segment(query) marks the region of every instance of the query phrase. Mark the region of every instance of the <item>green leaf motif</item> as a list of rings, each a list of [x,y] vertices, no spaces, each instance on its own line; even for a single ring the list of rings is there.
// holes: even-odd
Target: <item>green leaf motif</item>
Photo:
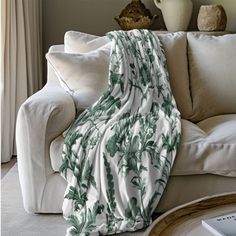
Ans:
[[[118,142],[118,138],[119,138],[115,133],[108,141],[106,145],[106,149],[108,153],[109,153],[111,157],[115,157],[114,156],[119,149]]]
[[[96,217],[103,212],[104,208],[104,206],[97,201],[94,205],[92,209],[86,209],[86,211],[82,213],[81,214],[81,218],[78,218],[74,215],[70,215],[67,220],[72,226],[69,231],[72,236],[89,236],[92,231],[96,229],[97,225],[96,224]]]
[[[110,71],[110,82],[112,86],[117,85],[115,84],[119,84],[121,89],[122,93],[124,92],[124,85],[122,79],[124,75],[122,74],[118,74],[112,71]]]
[[[115,196],[115,192],[113,178],[111,171],[112,172],[108,161],[105,154],[103,154],[104,162],[106,169],[107,176],[108,186],[107,194],[109,201],[108,203],[110,207],[112,212],[114,212],[116,207]]]
[[[88,200],[86,194],[84,194],[80,195],[75,187],[71,186],[70,187],[69,191],[65,196],[65,198],[71,200],[75,201],[74,202],[74,208],[76,212],[78,210],[82,207],[80,206],[84,206],[87,200]]]
[[[141,81],[144,86],[146,86],[151,80],[151,75],[148,69],[148,66],[145,64],[143,64],[140,70],[141,78],[142,78]]]
[[[135,67],[136,66],[132,63],[131,62],[130,66],[133,70]]]
[[[163,106],[165,113],[168,115],[166,116],[170,116],[171,112],[174,107],[173,105],[172,98],[169,93],[168,95],[167,93],[167,96],[163,98],[164,100],[163,105],[162,103],[162,108]]]
[[[129,218],[134,219],[135,219],[137,215],[138,215],[140,210],[139,209],[138,205],[137,204],[137,199],[134,197],[130,198],[130,199],[128,203],[128,205],[125,211],[125,217],[129,219]]]
[[[138,152],[137,151],[139,147],[140,140],[138,135],[136,135],[136,137],[135,135],[133,139],[132,139],[129,151],[132,153]]]

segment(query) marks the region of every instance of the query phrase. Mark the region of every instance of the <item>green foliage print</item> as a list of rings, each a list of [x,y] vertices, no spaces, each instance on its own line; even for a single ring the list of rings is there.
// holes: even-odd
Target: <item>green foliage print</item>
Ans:
[[[68,233],[73,236],[81,236],[81,235],[85,236],[89,236],[92,231],[97,228],[96,223],[96,216],[100,214],[101,214],[104,209],[104,206],[102,205],[97,201],[94,205],[92,209],[88,208],[89,209],[85,208],[86,209],[82,212],[81,212],[79,217],[76,217],[76,215],[70,215],[68,218],[68,222],[73,226],[68,229]]]
[[[65,138],[62,157],[63,161],[60,170],[62,176],[67,180],[68,184],[64,199],[63,208],[64,216],[72,226],[67,231],[67,236],[72,235],[86,236],[93,235],[107,235],[129,231],[134,231],[148,226],[151,222],[151,216],[161,197],[167,183],[180,140],[180,114],[176,107],[175,101],[170,87],[164,50],[158,37],[148,30],[134,30],[130,31],[116,31],[108,33],[111,43],[110,65],[109,70],[108,87],[98,101],[80,115],[65,133]]]
[[[107,159],[105,154],[103,154],[105,168],[106,170],[107,183],[107,188],[106,193],[108,201],[107,202],[107,212],[106,217],[107,229],[107,233],[115,233],[118,231],[119,233],[119,227],[122,220],[122,218],[117,218],[115,215],[116,206],[115,193],[115,188],[113,180],[112,171],[110,165],[110,164]]]

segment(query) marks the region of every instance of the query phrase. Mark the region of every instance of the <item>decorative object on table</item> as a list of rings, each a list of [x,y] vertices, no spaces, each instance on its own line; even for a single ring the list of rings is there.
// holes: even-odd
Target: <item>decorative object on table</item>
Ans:
[[[226,27],[227,20],[227,16],[225,11],[222,5],[204,5],[200,7],[200,8],[197,21],[198,29],[201,31],[224,31]]]
[[[157,15],[152,16],[150,12],[141,1],[142,0],[132,0],[132,2],[128,4],[118,17],[115,17],[115,19],[120,26],[122,30],[141,29],[149,29],[153,23],[157,16]]]
[[[161,10],[167,30],[170,31],[183,31],[187,30],[192,14],[193,6],[192,0],[154,0],[155,5]]]
[[[236,235],[236,212],[230,214],[218,216],[214,218],[206,219],[202,220],[202,225],[210,232],[215,235],[220,236],[229,236]]]

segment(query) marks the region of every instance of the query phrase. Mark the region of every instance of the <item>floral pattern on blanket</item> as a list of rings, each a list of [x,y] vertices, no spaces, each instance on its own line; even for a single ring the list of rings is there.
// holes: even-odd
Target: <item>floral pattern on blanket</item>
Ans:
[[[83,112],[75,121],[68,130],[65,136],[65,141],[63,149],[63,163],[60,169],[61,175],[67,180],[68,184],[64,197],[63,210],[64,216],[72,226],[67,231],[67,235],[77,235],[81,236],[96,235],[105,235],[137,230],[148,226],[151,222],[151,216],[161,197],[169,177],[180,139],[180,114],[178,110],[170,87],[164,50],[160,41],[150,30],[133,30],[128,32],[120,31],[109,32],[108,36],[112,42],[111,54],[108,83],[108,89],[93,106]]]

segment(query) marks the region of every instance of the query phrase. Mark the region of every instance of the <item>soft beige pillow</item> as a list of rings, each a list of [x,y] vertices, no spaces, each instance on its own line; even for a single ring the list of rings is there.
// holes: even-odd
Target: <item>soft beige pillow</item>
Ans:
[[[61,84],[63,88],[71,94],[77,106],[77,108],[81,110],[90,106],[101,96],[103,92],[106,88],[108,83],[109,61],[110,55],[110,45],[107,45],[98,49],[88,53],[79,54],[59,53],[48,53],[46,57],[48,61],[53,68],[58,77]]]
[[[159,37],[164,46],[165,52],[169,74],[171,87],[177,104],[177,106],[181,113],[182,118],[188,119],[192,113],[192,105],[189,86],[188,64],[187,57],[187,35],[185,32],[167,33],[161,33],[161,35],[158,31],[154,33],[156,33]]]
[[[107,36],[103,36],[101,37],[92,35],[85,33],[74,31],[68,31],[67,33],[66,31],[64,38],[65,52],[70,53],[86,53],[94,50],[110,42],[110,41]]]
[[[188,52],[192,99],[193,99],[193,114],[191,120],[196,122],[216,115],[229,114],[236,114],[236,34],[230,34],[222,36],[212,36],[194,33],[188,33]]]

